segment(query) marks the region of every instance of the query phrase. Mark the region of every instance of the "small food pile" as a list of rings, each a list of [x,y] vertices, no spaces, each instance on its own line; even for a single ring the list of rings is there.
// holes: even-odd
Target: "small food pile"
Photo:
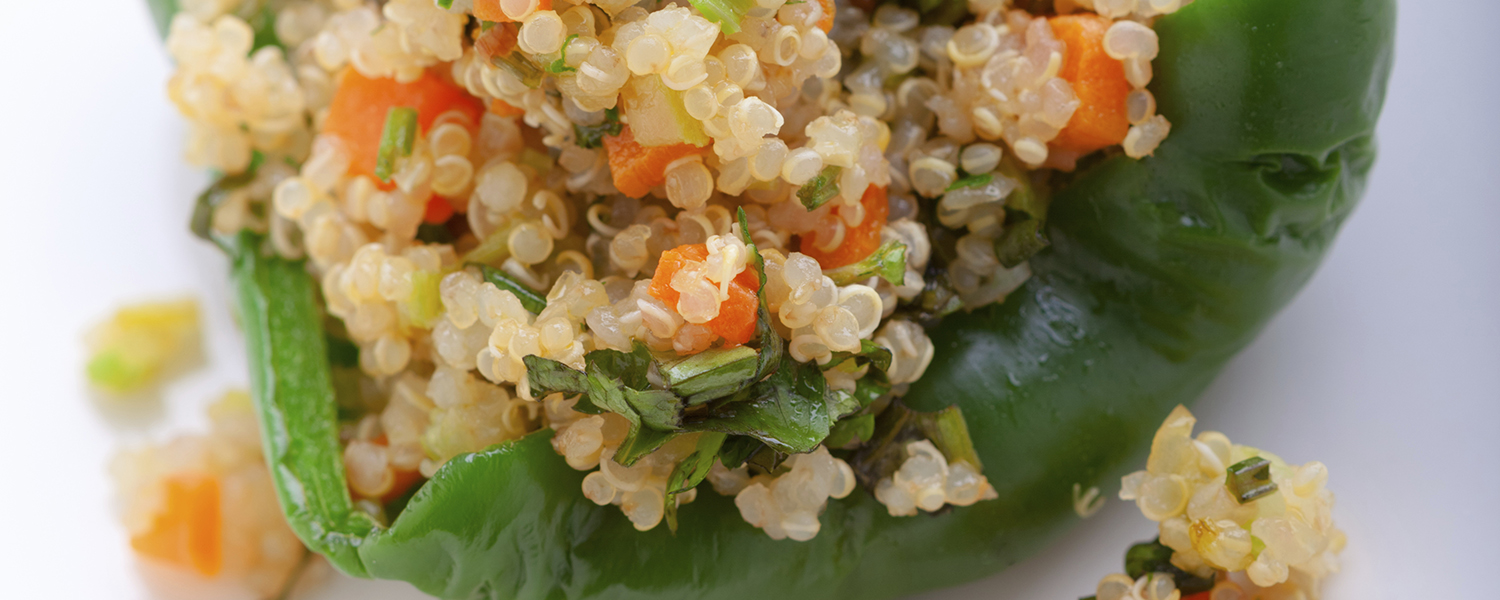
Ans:
[[[86,366],[86,378],[94,388],[114,396],[127,396],[145,391],[162,381],[191,367],[199,358],[200,317],[197,302],[189,299],[139,303],[120,308],[106,321],[96,326],[88,333],[86,341],[90,357]]]
[[[137,554],[154,562],[253,591],[263,598],[286,597],[314,558],[286,524],[261,452],[259,429],[248,393],[230,391],[208,409],[211,428],[206,434],[180,436],[165,443],[129,449],[117,454],[110,468],[121,503],[121,519],[130,535],[130,546]]]
[[[1126,556],[1127,573],[1109,575],[1098,583],[1096,600],[1265,600],[1318,599],[1324,579],[1339,568],[1337,557],[1346,544],[1345,534],[1334,526],[1331,513],[1335,497],[1326,488],[1328,469],[1318,461],[1294,466],[1263,450],[1231,443],[1225,435],[1211,430],[1192,436],[1196,418],[1179,405],[1156,433],[1146,469],[1124,477],[1120,498],[1134,501],[1146,517],[1159,523],[1160,538],[1133,547]]]
[[[1031,276],[1027,259],[1047,245],[1048,181],[1094,154],[1148,157],[1171,129],[1147,88],[1158,46],[1150,20],[1180,8],[1179,0],[1060,2],[1045,14],[1009,0],[838,6],[831,0],[437,0],[238,2],[185,2],[169,28],[168,47],[177,64],[168,94],[191,123],[188,160],[225,173],[199,200],[193,231],[232,252],[248,248],[298,260],[320,281],[341,417],[344,471],[353,498],[379,522],[390,522],[410,495],[451,460],[547,428],[569,467],[588,472],[580,492],[599,505],[617,505],[638,530],[669,524],[705,478],[772,538],[812,539],[823,507],[863,487],[897,517],[995,498],[957,409],[927,414],[907,410],[899,399],[926,369],[936,350],[925,332],[947,314],[1001,302]]]

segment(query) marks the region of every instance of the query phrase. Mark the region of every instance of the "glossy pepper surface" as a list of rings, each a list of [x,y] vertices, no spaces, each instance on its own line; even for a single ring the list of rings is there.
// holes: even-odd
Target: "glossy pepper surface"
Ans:
[[[299,264],[240,251],[234,267],[267,454],[285,512],[298,536],[350,575],[404,580],[444,598],[672,598],[881,599],[990,575],[1028,556],[1075,521],[1073,485],[1114,493],[1122,472],[1140,459],[1156,426],[1173,405],[1190,402],[1307,280],[1360,195],[1373,158],[1373,131],[1393,57],[1394,0],[1200,0],[1156,22],[1161,48],[1151,89],[1174,130],[1153,157],[1138,161],[1113,155],[1058,180],[1048,225],[1052,246],[1032,259],[1033,278],[1003,304],[952,316],[931,333],[938,356],[904,401],[919,411],[959,404],[999,499],[919,517],[892,518],[866,491],[830,503],[812,542],[774,541],[742,520],[731,499],[706,491],[680,512],[680,529],[637,532],[619,511],[593,505],[579,490],[584,473],[569,468],[549,445],[550,430],[450,461],[420,489],[388,527],[353,509],[342,474],[333,391],[314,284]]]

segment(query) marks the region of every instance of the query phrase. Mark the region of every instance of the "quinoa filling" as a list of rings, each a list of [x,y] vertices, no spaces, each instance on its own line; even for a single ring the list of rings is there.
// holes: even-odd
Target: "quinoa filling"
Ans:
[[[1055,175],[1101,155],[1148,156],[1171,130],[1147,88],[1158,46],[1151,19],[1179,9],[1179,0],[1076,0],[1045,3],[998,0],[835,5],[831,0],[592,0],[301,0],[289,2],[183,1],[167,43],[178,66],[168,93],[191,124],[188,160],[226,174],[198,200],[193,231],[226,247],[250,239],[283,258],[301,259],[320,282],[337,382],[347,484],[362,508],[386,521],[445,461],[547,428],[568,467],[588,472],[579,492],[600,505],[616,505],[639,531],[669,525],[705,479],[717,493],[731,495],[745,520],[775,539],[811,540],[827,502],[867,492],[900,517],[995,499],[958,409],[918,414],[900,402],[936,351],[924,331],[948,314],[1001,302],[1031,276],[1027,258],[1046,247],[1048,188]]]

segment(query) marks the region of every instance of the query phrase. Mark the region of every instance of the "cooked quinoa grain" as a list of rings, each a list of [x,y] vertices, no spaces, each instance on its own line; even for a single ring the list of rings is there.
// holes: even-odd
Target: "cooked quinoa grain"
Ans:
[[[338,338],[358,356],[341,367],[345,469],[353,497],[376,514],[454,458],[549,428],[562,463],[588,473],[580,493],[598,504],[616,506],[639,530],[670,524],[703,479],[734,499],[745,519],[775,539],[811,540],[825,504],[856,492],[855,450],[877,442],[861,430],[923,376],[936,351],[924,328],[949,313],[1001,302],[1032,274],[1026,258],[1045,247],[1046,175],[1095,150],[1147,158],[1171,131],[1147,89],[1158,44],[1150,19],[1180,8],[1178,0],[1074,0],[1069,16],[1038,16],[999,0],[970,3],[970,14],[952,24],[926,24],[918,12],[887,3],[873,12],[821,2],[741,1],[742,15],[702,10],[692,2],[636,3],[615,0],[438,4],[429,0],[302,0],[270,4],[273,43],[260,42],[238,0],[185,1],[167,41],[178,66],[168,92],[191,124],[188,159],[228,174],[205,214],[204,235],[263,234],[274,253],[308,261]],[[996,498],[978,463],[909,430],[871,452],[898,457],[863,486],[896,516]],[[696,424],[780,373],[794,370],[827,410],[827,444],[790,445]],[[562,392],[533,386],[601,375],[605,358],[652,361],[647,373],[624,373],[630,392],[695,398],[664,414],[599,401],[600,387]],[[1178,493],[1150,492],[1149,508],[1164,516],[1179,508]],[[686,465],[700,445],[725,449],[721,459]],[[701,390],[692,378],[731,375],[740,383]],[[641,429],[670,434],[644,453],[636,450]],[[1115,74],[1105,84],[1076,74],[1084,68]],[[1288,558],[1256,568],[1268,578]],[[785,363],[745,366],[784,353]]]

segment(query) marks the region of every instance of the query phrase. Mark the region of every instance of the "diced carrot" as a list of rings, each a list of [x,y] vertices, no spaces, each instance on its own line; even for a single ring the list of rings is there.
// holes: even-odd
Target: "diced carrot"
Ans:
[[[858,226],[846,228],[845,237],[839,246],[830,251],[824,251],[816,247],[813,235],[805,235],[801,238],[800,251],[818,261],[823,269],[832,269],[856,263],[866,258],[879,247],[881,240],[881,233],[889,214],[889,206],[886,188],[870,185],[860,198],[865,210],[865,217]]]
[[[835,16],[837,9],[835,4],[835,0],[819,0],[823,13],[817,24],[825,33],[830,32],[833,26]]]
[[[603,142],[607,152],[609,164],[615,187],[622,193],[633,198],[643,197],[652,189],[665,183],[665,172],[668,165],[681,158],[703,153],[705,149],[686,143],[663,146],[644,147],[637,143],[628,125],[624,125],[619,135],[603,137]]]
[[[426,206],[424,217],[424,222],[431,224],[441,224],[447,222],[455,212],[451,202],[447,199],[440,196],[434,195],[429,200]]]
[[[687,261],[705,261],[709,255],[705,244],[691,244],[680,246],[663,252],[659,260],[649,291],[651,295],[669,306],[675,307],[680,297],[680,293],[669,285],[673,275],[683,267]]]
[[[501,23],[514,21],[501,10],[501,0],[474,0],[473,7],[473,15],[480,20]],[[552,6],[552,0],[540,0],[536,11],[551,10]]]
[[[406,470],[394,470],[395,476],[394,482],[390,490],[378,500],[383,504],[392,502],[406,493],[415,485],[424,480],[420,472],[416,470],[404,471]]]
[[[489,108],[490,112],[502,117],[506,117],[523,116],[525,113],[524,109],[512,105],[500,99],[496,99],[491,104]]]
[[[756,293],[759,289],[759,274],[748,267],[734,278],[729,287],[729,298],[720,304],[719,315],[705,324],[708,329],[731,344],[738,345],[746,343],[754,337],[759,301]],[[663,253],[653,276],[649,292],[652,296],[675,309],[681,293],[669,286],[672,278],[688,261],[705,261],[709,255],[705,244],[692,244],[678,247]]]
[[[756,292],[741,284],[737,277],[729,287],[729,298],[720,304],[719,315],[705,324],[711,331],[723,338],[729,345],[741,345],[747,343],[754,337],[757,319],[758,299]]]
[[[351,157],[350,174],[366,175],[374,179],[375,166],[387,114],[392,107],[410,107],[417,110],[419,129],[424,133],[440,115],[453,110],[462,111],[469,119],[471,126],[477,126],[484,109],[482,102],[468,94],[463,88],[444,78],[437,68],[429,70],[420,78],[410,83],[401,83],[389,78],[366,78],[353,69],[346,69],[340,79],[321,130],[342,139]],[[394,184],[379,184],[384,189],[391,189]]]
[[[169,477],[165,482],[164,506],[148,531],[132,537],[131,546],[137,553],[178,566],[189,568],[206,577],[214,577],[223,567],[222,525],[220,501],[220,488],[217,479],[206,475],[184,474]]]
[[[1066,52],[1059,75],[1071,84],[1080,104],[1068,124],[1050,145],[1055,148],[1083,154],[1122,143],[1130,127],[1126,114],[1126,97],[1133,89],[1125,77],[1123,63],[1107,55],[1103,48],[1103,39],[1111,24],[1111,20],[1097,15],[1081,13],[1073,15],[1054,17],[1049,20],[1055,36],[1066,44]]]

